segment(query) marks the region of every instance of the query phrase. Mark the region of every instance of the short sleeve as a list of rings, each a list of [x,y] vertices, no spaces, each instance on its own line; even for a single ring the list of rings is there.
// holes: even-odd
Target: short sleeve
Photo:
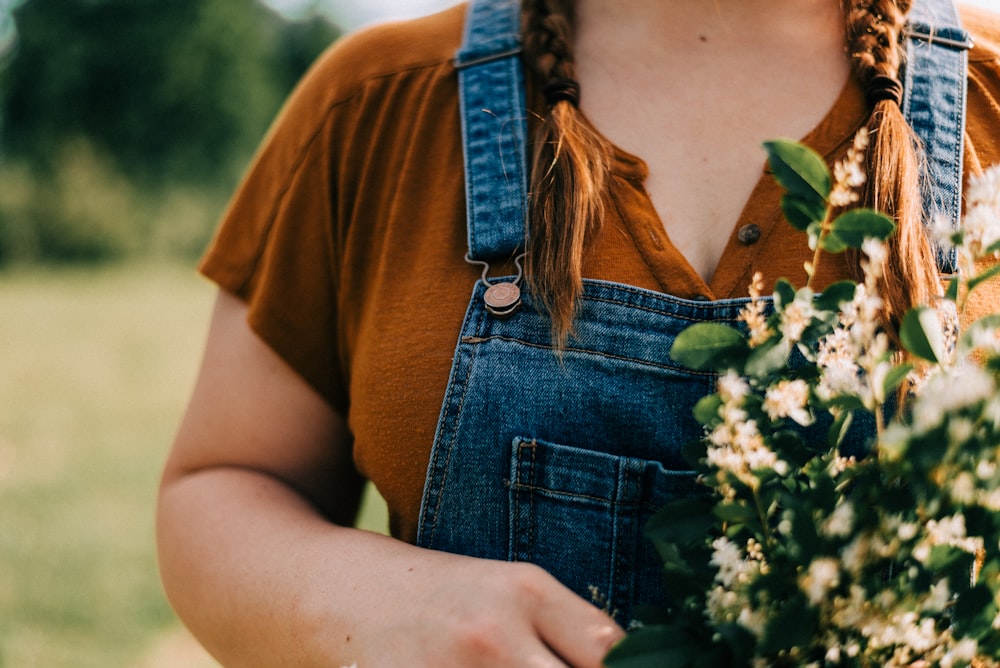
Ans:
[[[224,215],[214,239],[198,267],[204,275],[247,303],[249,326],[338,411],[345,411],[347,402],[338,350],[336,285],[338,270],[334,214],[336,197],[331,176],[331,130],[339,100],[331,99],[327,81],[332,66],[329,51],[302,81],[278,117]]]

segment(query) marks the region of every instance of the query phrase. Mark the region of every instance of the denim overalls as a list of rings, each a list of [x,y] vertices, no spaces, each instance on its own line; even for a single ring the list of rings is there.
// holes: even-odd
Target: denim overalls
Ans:
[[[613,613],[621,624],[631,621],[635,607],[662,596],[661,562],[641,531],[650,514],[672,498],[696,493],[695,478],[680,455],[684,444],[703,435],[691,409],[702,396],[714,391],[715,376],[683,369],[668,356],[675,337],[694,322],[734,322],[746,300],[692,301],[620,284],[587,280],[574,330],[561,357],[552,350],[549,323],[530,294],[522,294],[520,307],[510,316],[506,304],[487,306],[485,295],[490,286],[514,281],[485,278],[475,286],[458,342],[432,450],[420,514],[417,543],[425,547],[490,559],[533,562],[545,568],[577,593]],[[526,211],[525,106],[519,42],[520,8],[517,0],[472,0],[463,45],[456,58],[460,78],[467,190],[469,259],[484,262],[509,260],[523,249]],[[904,106],[930,146],[930,163],[934,186],[927,191],[928,208],[957,218],[960,208],[966,36],[958,26],[950,1],[928,0],[942,6],[915,10]],[[953,271],[953,259],[942,256],[942,270]]]

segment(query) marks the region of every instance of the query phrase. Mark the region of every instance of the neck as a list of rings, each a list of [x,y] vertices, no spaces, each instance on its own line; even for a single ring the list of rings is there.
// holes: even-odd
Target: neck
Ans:
[[[844,27],[840,0],[577,0],[575,4],[577,30],[582,40],[599,40],[607,47],[625,48],[631,52],[663,49],[690,48],[692,44],[707,43],[741,49],[766,49],[777,52],[806,49],[814,53],[819,49],[832,49],[842,53],[844,37]]]

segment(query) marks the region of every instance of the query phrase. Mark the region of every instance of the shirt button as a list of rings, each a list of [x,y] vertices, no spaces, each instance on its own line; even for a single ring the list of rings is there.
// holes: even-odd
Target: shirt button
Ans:
[[[739,241],[745,245],[750,245],[755,243],[760,239],[761,231],[757,225],[753,224],[748,224],[741,227],[738,231],[737,236]]]

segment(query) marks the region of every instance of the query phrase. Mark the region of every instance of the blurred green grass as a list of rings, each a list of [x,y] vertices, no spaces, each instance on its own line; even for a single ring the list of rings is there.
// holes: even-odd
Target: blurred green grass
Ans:
[[[0,274],[0,668],[213,665],[191,648],[162,594],[156,570],[153,516],[158,475],[193,382],[215,290],[189,268],[156,263],[97,269],[22,270]],[[384,529],[384,509],[377,498],[366,506],[363,526]]]

